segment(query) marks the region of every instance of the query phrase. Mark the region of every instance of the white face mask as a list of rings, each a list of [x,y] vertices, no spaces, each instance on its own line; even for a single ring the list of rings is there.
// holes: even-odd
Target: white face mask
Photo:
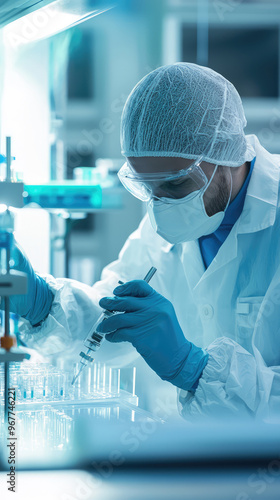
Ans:
[[[188,241],[192,241],[216,231],[220,225],[224,217],[225,213],[230,201],[232,188],[232,177],[231,180],[231,188],[228,201],[224,211],[218,212],[212,216],[208,216],[205,210],[203,196],[206,190],[209,186],[216,172],[218,166],[217,164],[209,181],[203,189],[190,194],[183,198],[177,199],[172,199],[168,198],[168,203],[164,197],[159,200],[152,199],[148,202],[147,209],[152,226],[159,235],[169,242],[174,244]]]

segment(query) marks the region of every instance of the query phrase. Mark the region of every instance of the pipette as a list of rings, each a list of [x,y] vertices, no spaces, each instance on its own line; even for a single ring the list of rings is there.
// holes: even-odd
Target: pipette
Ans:
[[[121,314],[118,312],[112,312],[108,310],[104,310],[97,320],[94,324],[92,329],[90,333],[84,341],[84,344],[88,349],[85,354],[82,350],[80,353],[80,366],[76,375],[73,377],[72,384],[73,385],[80,375],[83,370],[88,364],[93,362],[94,358],[92,357],[92,353],[98,351],[104,339],[105,334],[96,331],[98,325],[105,319],[115,314]],[[148,283],[154,275],[157,270],[155,267],[151,267],[146,275],[143,280]],[[119,281],[119,284],[123,284],[123,282]]]

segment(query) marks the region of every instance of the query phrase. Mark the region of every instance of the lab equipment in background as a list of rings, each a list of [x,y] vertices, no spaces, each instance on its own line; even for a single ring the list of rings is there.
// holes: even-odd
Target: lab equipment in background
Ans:
[[[77,182],[69,181],[52,181],[47,184],[37,185],[24,185],[24,205],[35,204],[42,208],[55,210],[56,209],[85,210],[92,210],[101,208],[102,204],[102,189],[100,185],[88,184],[78,184]]]
[[[7,159],[5,155],[0,154],[0,181],[3,182],[6,180],[7,172]],[[11,180],[15,181],[16,180],[15,178],[16,176],[14,172],[15,171],[11,171]],[[11,160],[15,160],[15,157],[11,157]]]
[[[72,383],[73,385],[81,373],[88,364],[93,362],[94,358],[92,357],[92,353],[97,351],[100,348],[105,336],[99,332],[97,330],[98,325],[105,319],[115,314],[120,314],[105,310],[99,317],[96,322],[95,322],[91,331],[84,341],[84,346],[88,349],[85,354],[82,350],[80,353],[80,365],[79,369],[77,373],[74,377]],[[148,283],[152,278],[157,270],[155,267],[151,267],[150,269],[143,279],[145,281]],[[122,281],[118,283],[123,284]]]
[[[6,176],[5,181],[0,182],[0,199],[2,204],[0,211],[0,292],[1,302],[4,302],[4,310],[2,316],[2,329],[4,334],[0,339],[0,362],[4,362],[4,379],[3,383],[5,420],[8,421],[8,392],[10,385],[9,380],[10,376],[9,364],[13,361],[19,362],[30,357],[28,353],[16,349],[16,337],[10,334],[10,297],[13,295],[21,295],[27,293],[27,278],[26,274],[16,271],[10,271],[10,255],[14,240],[14,217],[11,211],[6,207],[12,205],[19,208],[23,203],[22,193],[24,184],[11,181],[11,164],[13,158],[11,154],[11,137],[6,137]],[[3,156],[1,158],[3,162]]]
[[[50,215],[51,232],[52,236],[51,243],[51,274],[56,274],[56,264],[63,252],[64,269],[63,273],[66,278],[74,278],[71,267],[72,255],[70,242],[74,227],[81,221],[87,218],[91,225],[96,214],[123,209],[127,206],[127,200],[122,186],[115,172],[120,165],[120,160],[98,159],[95,167],[75,167],[71,173],[74,179],[66,180],[52,180],[45,184],[24,184],[24,204],[26,208],[41,208],[48,211]],[[97,274],[87,284],[91,284],[98,279],[101,268],[99,263]],[[78,274],[75,279],[83,282],[83,277]],[[80,266],[81,255],[79,255],[79,263],[76,269]],[[100,252],[104,254],[101,244]]]
[[[31,356],[23,351],[16,350],[16,337],[10,335],[10,296],[20,294],[26,294],[27,290],[27,276],[23,273],[16,271],[10,271],[10,252],[13,245],[13,240],[14,220],[11,211],[4,205],[0,214],[0,249],[1,253],[0,264],[0,291],[1,301],[4,300],[4,314],[3,318],[4,328],[4,334],[0,339],[0,361],[4,362],[4,380],[3,387],[5,420],[8,421],[8,399],[10,384],[10,373],[9,364],[13,361],[23,361],[23,359],[27,359]],[[9,151],[7,151],[7,159],[9,156]]]
[[[9,314],[10,320],[10,334],[13,335],[18,336],[19,328],[19,323],[20,317],[18,314],[12,313],[10,311],[10,316]],[[2,310],[0,310],[0,337],[2,336],[4,332],[5,318],[5,312]]]
[[[89,212],[101,209],[114,209],[123,207],[123,191],[120,187],[119,181],[115,171],[110,170],[110,162],[98,160],[98,167],[78,167],[73,170],[74,177],[73,180],[51,181],[47,184],[27,185],[24,186],[24,205],[37,204],[42,208],[55,210],[62,209],[73,211],[79,210]]]
[[[116,159],[98,158],[95,162],[95,167],[86,167],[82,166],[73,168],[73,177],[76,181],[86,183],[96,183],[101,184],[105,186],[110,186],[114,185],[119,184],[118,180],[117,173],[119,169],[123,164],[123,159]]]
[[[97,158],[95,163],[96,165],[96,169],[97,169],[102,172],[104,176],[113,176],[117,179],[117,174],[124,162],[124,161],[123,157],[119,158]]]
[[[1,168],[0,173],[0,196],[1,204],[3,204],[17,208],[23,207],[23,192],[24,188],[22,182],[17,182],[15,173],[12,167],[12,160],[16,159],[11,154],[11,138],[6,136],[6,156],[0,154],[0,164]]]

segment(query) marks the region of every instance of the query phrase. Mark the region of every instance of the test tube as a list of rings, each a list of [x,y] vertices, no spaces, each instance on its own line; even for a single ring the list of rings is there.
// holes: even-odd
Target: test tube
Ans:
[[[81,392],[83,396],[87,398],[88,397],[90,393],[91,383],[91,370],[84,370],[81,374],[80,378]]]
[[[70,400],[68,399],[73,399],[74,395],[74,388],[72,384],[71,383],[73,377],[73,373],[70,371],[66,371],[64,375],[65,375],[65,385],[64,389],[65,393],[65,399]]]
[[[57,370],[53,370],[52,375],[53,396],[53,399],[56,400],[60,400],[63,393],[62,385],[63,385],[62,377],[59,371]]]
[[[44,389],[43,391],[44,397],[47,401],[51,401],[53,398],[53,380],[52,373],[47,370],[44,376]]]
[[[28,397],[28,387],[27,389],[28,381],[28,377],[23,373],[22,377],[21,378],[21,396],[23,400],[26,400]]]
[[[43,401],[44,399],[44,377],[42,372],[41,372],[36,375],[36,380],[34,390],[34,399],[37,401]]]
[[[66,375],[63,373],[61,373],[60,376],[60,400],[64,400],[66,396]]]
[[[135,396],[136,374],[136,368],[134,367],[127,367],[122,369],[121,376],[121,388],[132,395],[133,396]]]
[[[110,382],[109,387],[109,393],[113,395],[114,396],[119,395],[120,391],[120,369],[114,368],[110,368],[109,373],[109,378]]]
[[[73,433],[74,423],[73,419],[69,416],[68,415],[64,415],[65,425],[65,440],[67,444],[71,442],[71,438]]]
[[[79,377],[76,384],[73,386],[72,384],[73,394],[73,399],[76,400],[81,399],[82,390],[81,389],[81,377]],[[75,365],[75,369],[78,370],[78,368],[79,364],[77,362]]]
[[[93,363],[90,368],[91,374],[91,381],[90,390],[90,394],[96,394],[97,388],[97,363]]]
[[[106,375],[106,367],[104,363],[97,362],[97,390],[99,394],[103,394],[105,393]]]
[[[32,375],[30,375],[29,379],[30,395],[30,399],[34,400],[34,386],[35,388],[34,380],[34,376]]]

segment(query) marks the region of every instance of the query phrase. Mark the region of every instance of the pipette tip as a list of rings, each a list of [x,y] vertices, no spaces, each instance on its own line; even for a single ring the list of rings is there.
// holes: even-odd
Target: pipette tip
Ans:
[[[75,376],[74,374],[74,376],[72,381],[72,385],[74,385],[81,372],[81,367]]]

